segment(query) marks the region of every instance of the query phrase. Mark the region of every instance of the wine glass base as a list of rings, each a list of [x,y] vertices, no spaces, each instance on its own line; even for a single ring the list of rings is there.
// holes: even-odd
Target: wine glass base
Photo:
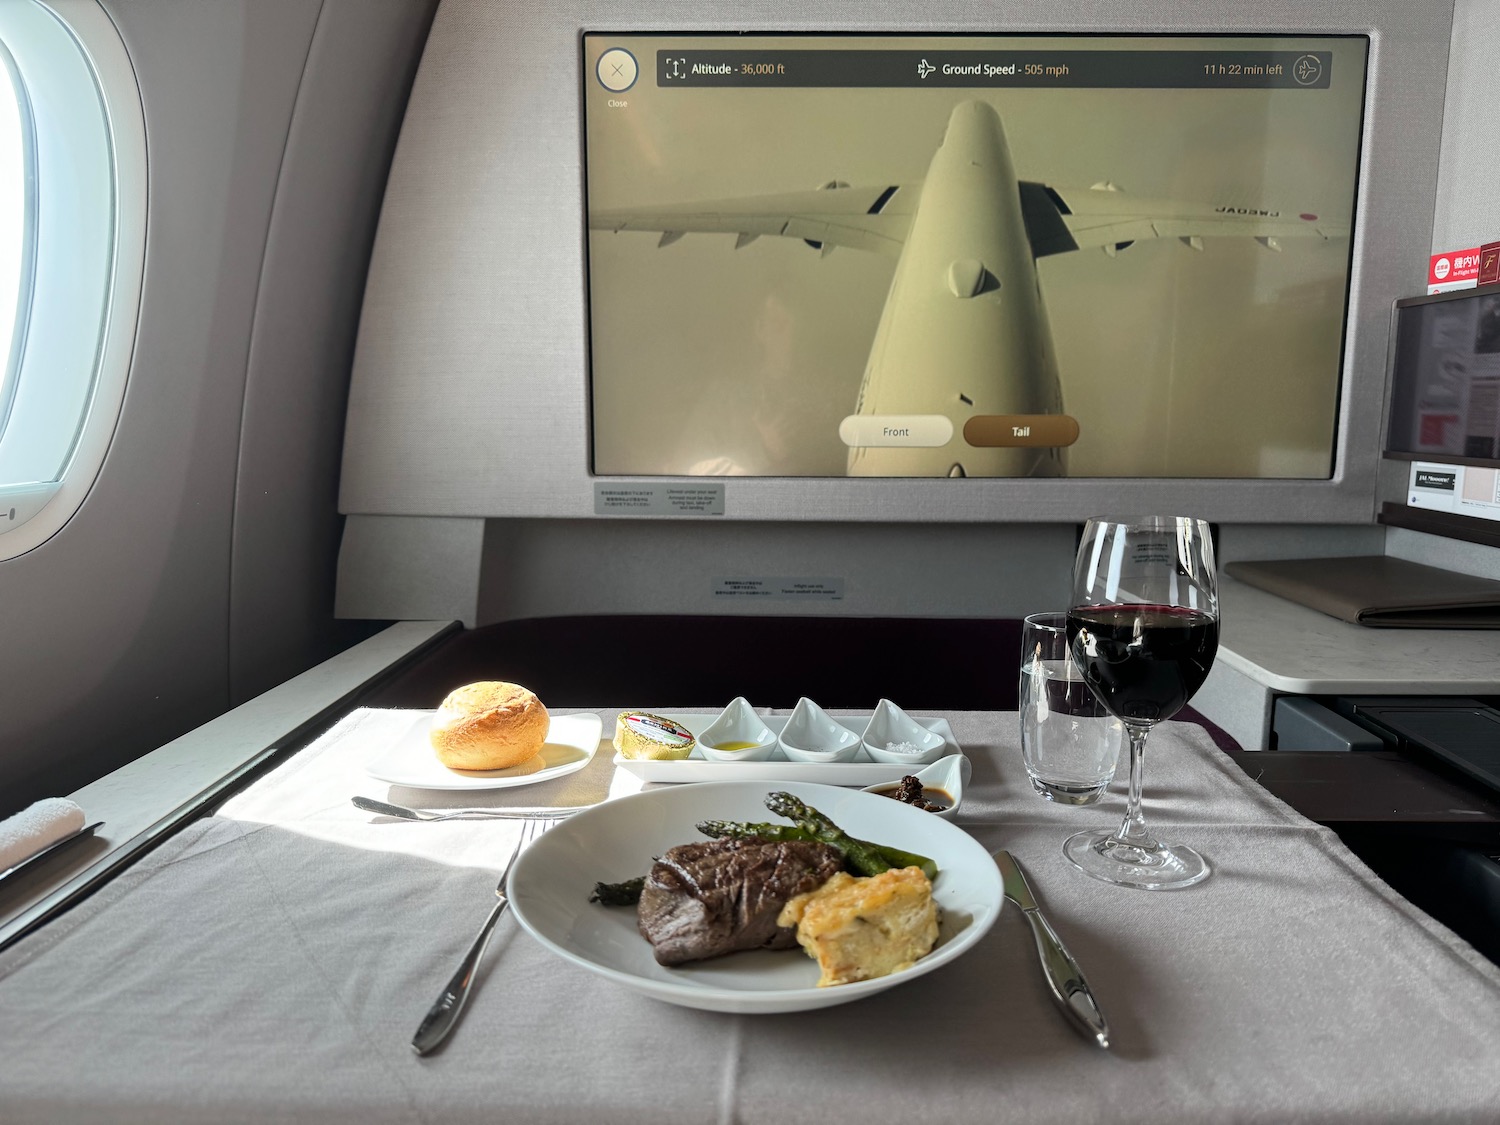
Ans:
[[[1068,838],[1063,845],[1063,853],[1075,866],[1092,877],[1118,885],[1146,889],[1173,889],[1193,885],[1207,878],[1211,868],[1201,855],[1186,846],[1158,843],[1154,849],[1144,849],[1113,842],[1115,833],[1109,828],[1078,833]]]

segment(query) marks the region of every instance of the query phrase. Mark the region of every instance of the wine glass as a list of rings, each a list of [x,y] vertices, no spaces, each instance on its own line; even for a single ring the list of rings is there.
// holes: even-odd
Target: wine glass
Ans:
[[[1204,880],[1211,870],[1201,855],[1186,846],[1159,842],[1147,830],[1141,810],[1143,752],[1151,726],[1179,712],[1206,679],[1218,647],[1218,615],[1213,548],[1206,522],[1194,518],[1151,516],[1113,520],[1092,518],[1084,528],[1075,564],[1073,595],[1066,622],[1072,655],[1084,679],[1101,703],[1125,725],[1131,751],[1127,812],[1119,828],[1076,833],[1064,843],[1066,857],[1087,874],[1117,884],[1148,889],[1180,888]]]

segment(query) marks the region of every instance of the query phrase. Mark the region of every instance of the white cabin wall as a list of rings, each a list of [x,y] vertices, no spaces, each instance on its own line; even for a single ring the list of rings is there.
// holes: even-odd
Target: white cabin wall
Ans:
[[[1500,56],[1500,4],[1492,0],[1456,0],[1439,162],[1432,252],[1457,249],[1500,239],[1500,180],[1495,173],[1500,161],[1500,103],[1495,86],[1497,60]]]
[[[364,634],[332,619],[332,604],[341,520],[337,512],[338,473],[350,369],[370,250],[400,121],[437,0],[323,0],[287,137],[266,244],[249,352],[240,440],[230,576],[230,693],[232,706],[268,690]]]
[[[137,341],[119,425],[98,481],[75,517],[52,540],[0,565],[0,816],[46,794],[65,793],[213,717],[273,677],[289,675],[328,655],[342,638],[332,619],[332,572],[338,528],[333,496],[349,357],[378,202],[409,84],[436,0],[104,0],[136,69],[146,120],[149,190],[146,262]]]

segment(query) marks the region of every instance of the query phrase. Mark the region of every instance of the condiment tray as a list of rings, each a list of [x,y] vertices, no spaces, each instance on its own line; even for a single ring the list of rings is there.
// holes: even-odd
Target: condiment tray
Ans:
[[[644,781],[658,783],[679,783],[713,781],[797,781],[844,786],[864,786],[898,779],[918,768],[909,764],[873,762],[861,747],[851,761],[839,763],[794,762],[787,760],[778,748],[768,760],[739,762],[707,759],[698,745],[688,758],[675,760],[633,760],[615,753],[614,764]],[[963,753],[946,718],[913,716],[916,722],[944,738],[943,755]],[[718,713],[653,712],[683,725],[696,736],[716,720]],[[857,736],[868,724],[872,714],[834,717]],[[761,716],[767,727],[779,735],[790,716]]]

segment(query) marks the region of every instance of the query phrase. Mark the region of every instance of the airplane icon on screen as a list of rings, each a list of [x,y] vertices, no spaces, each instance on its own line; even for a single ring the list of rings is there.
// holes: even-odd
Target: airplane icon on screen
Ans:
[[[923,57],[919,62],[917,67],[919,78],[924,79],[934,72],[936,68]]]

